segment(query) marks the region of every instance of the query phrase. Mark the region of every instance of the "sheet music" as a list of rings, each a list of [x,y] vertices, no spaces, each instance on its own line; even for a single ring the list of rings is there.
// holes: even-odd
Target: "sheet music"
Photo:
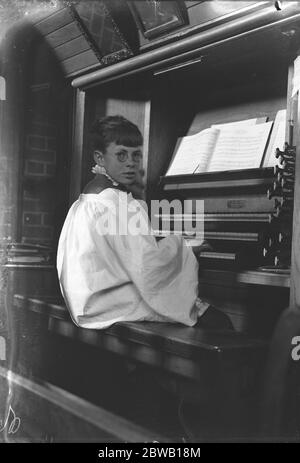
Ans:
[[[246,126],[252,126],[257,124],[266,122],[267,118],[268,117],[264,117],[260,118],[255,118],[243,120],[232,122],[225,123],[219,124],[214,124],[210,127],[220,129],[233,128],[238,127],[238,128]]]
[[[260,166],[262,158],[271,128],[273,122],[268,122],[264,124],[259,124],[248,127],[236,127],[221,130],[215,149],[208,167],[208,171],[221,171],[252,168],[255,168]]]
[[[298,56],[294,61],[294,71],[293,82],[292,93],[292,97],[295,95],[300,88],[300,56]]]
[[[274,122],[274,126],[271,135],[270,140],[266,154],[263,166],[266,167],[272,167],[278,163],[278,161],[275,155],[276,153],[276,147],[283,151],[285,142],[286,122],[286,109],[277,112],[276,117]]]
[[[214,149],[219,132],[217,129],[208,128],[194,135],[184,137],[179,139],[172,162],[166,175],[173,175],[190,174],[196,172],[205,172],[210,157]]]

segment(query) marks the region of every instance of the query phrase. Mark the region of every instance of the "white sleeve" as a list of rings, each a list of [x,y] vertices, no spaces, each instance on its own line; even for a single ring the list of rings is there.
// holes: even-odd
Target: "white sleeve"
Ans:
[[[193,325],[196,321],[199,310],[194,306],[198,293],[198,263],[191,249],[186,246],[181,236],[171,235],[157,242],[154,236],[150,234],[131,234],[129,229],[128,234],[116,234],[108,237],[113,247],[120,264],[127,273],[130,279],[135,285],[144,301],[157,313],[171,320],[189,325]]]

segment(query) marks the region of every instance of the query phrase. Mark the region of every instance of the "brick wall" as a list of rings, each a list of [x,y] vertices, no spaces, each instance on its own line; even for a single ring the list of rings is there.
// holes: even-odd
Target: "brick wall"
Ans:
[[[24,178],[22,220],[22,242],[39,243],[51,244],[54,231],[54,205],[56,169],[57,153],[57,130],[52,109],[51,92],[51,87],[48,83],[31,86],[27,111],[28,119],[25,140],[24,167],[23,165]]]
[[[54,205],[51,196],[51,192],[41,195],[38,188],[31,185],[33,184],[29,184],[24,188],[23,197],[22,231],[22,242],[29,243],[39,243],[50,244],[53,237],[54,225],[54,221],[53,217],[54,213]]]

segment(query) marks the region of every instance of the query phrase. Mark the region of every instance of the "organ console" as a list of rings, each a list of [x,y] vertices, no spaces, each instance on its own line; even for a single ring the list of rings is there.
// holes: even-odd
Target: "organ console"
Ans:
[[[272,168],[243,171],[241,177],[241,172],[232,172],[201,174],[194,174],[188,177],[186,175],[161,178],[162,192],[162,197],[171,202],[180,197],[184,204],[189,201],[192,203],[198,200],[202,200],[204,204],[204,215],[197,219],[195,213],[184,214],[180,217],[170,214],[169,219],[173,224],[181,220],[185,222],[199,220],[204,220],[204,237],[212,247],[212,251],[202,252],[199,258],[201,268],[253,269],[258,267],[263,271],[267,265],[270,271],[289,271],[291,260],[291,238],[287,239],[287,235],[291,236],[294,200],[295,168],[295,148],[287,144],[284,151],[276,150],[276,157],[280,164]],[[167,223],[161,219],[160,234],[164,234],[163,226]],[[192,239],[190,235],[185,237],[188,244]],[[270,181],[272,186],[268,188]],[[194,246],[198,241],[194,240]]]
[[[228,268],[254,268],[259,266],[262,262],[264,244],[270,231],[270,222],[274,209],[274,201],[267,199],[267,190],[268,184],[272,177],[268,176],[272,171],[268,170],[265,177],[257,178],[257,173],[252,171],[248,173],[246,192],[244,196],[240,191],[244,188],[244,182],[238,178],[239,173],[233,172],[227,179],[227,172],[220,176],[220,180],[215,180],[215,175],[211,172],[206,192],[201,188],[202,174],[198,174],[197,182],[198,190],[193,192],[190,199],[188,185],[185,189],[184,198],[192,200],[200,199],[204,200],[204,237],[212,245],[213,251],[200,254],[200,264],[202,268],[210,267],[217,268],[224,265]],[[170,183],[165,177],[163,186],[164,196],[172,201],[174,195],[180,194],[181,178],[176,179],[177,183]],[[190,190],[194,188],[193,184],[197,179],[190,179]],[[206,194],[210,195],[206,204]]]

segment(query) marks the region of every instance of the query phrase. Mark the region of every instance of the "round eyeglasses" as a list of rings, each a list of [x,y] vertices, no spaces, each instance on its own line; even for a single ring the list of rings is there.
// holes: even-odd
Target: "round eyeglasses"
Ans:
[[[123,151],[115,154],[119,162],[125,162],[128,160],[129,156],[128,152]],[[139,163],[142,158],[142,153],[138,151],[137,152],[133,152],[131,155],[131,158],[134,163]]]

